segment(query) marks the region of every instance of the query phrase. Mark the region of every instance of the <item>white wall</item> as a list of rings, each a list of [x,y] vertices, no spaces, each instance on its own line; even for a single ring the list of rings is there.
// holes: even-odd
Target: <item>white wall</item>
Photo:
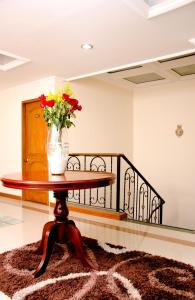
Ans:
[[[70,152],[93,152],[116,153],[124,153],[131,158],[132,154],[132,109],[131,92],[96,79],[92,77],[74,81],[71,85],[75,93],[75,97],[79,100],[83,108],[81,112],[76,112],[77,117],[74,122],[76,126],[69,129]],[[63,81],[57,80],[57,87],[62,86]]]
[[[149,181],[166,201],[164,212],[164,223],[171,225],[195,229],[194,215],[195,207],[195,186],[194,182],[195,176],[195,80],[186,80],[178,82],[140,89],[135,89],[133,97],[133,160],[135,165]],[[183,136],[179,138],[175,135],[175,130],[178,124],[182,124],[184,132]]]
[[[195,210],[195,186],[194,182],[195,174],[195,103],[194,99],[195,91],[195,80],[189,80],[134,90],[133,94],[125,90],[92,78],[87,78],[75,81],[72,85],[75,92],[75,97],[78,98],[83,107],[82,111],[77,113],[75,123],[76,127],[69,130],[70,152],[112,152],[125,153],[138,169],[143,174],[166,201],[164,212],[164,224],[195,229],[193,214]],[[35,98],[41,94],[62,86],[63,80],[58,78],[51,77],[19,86],[0,92],[1,107],[0,112],[0,139],[1,143],[0,152],[0,176],[6,173],[21,171],[21,101]],[[175,135],[176,124],[182,124],[185,134],[179,138]],[[0,186],[0,191],[20,195],[21,191],[11,190]]]
[[[76,81],[72,85],[75,92],[75,96],[79,99],[83,107],[82,111],[77,113],[77,117],[75,120],[76,127],[69,129],[70,152],[123,152],[131,157],[132,134],[131,130],[132,114],[130,92],[103,82],[91,78]],[[0,151],[0,176],[10,172],[16,172],[21,170],[21,101],[35,98],[43,93],[47,94],[48,90],[53,90],[54,87],[60,87],[64,81],[60,79],[52,77],[52,78],[42,80],[15,87],[0,93],[1,108],[0,115],[0,125],[1,129],[0,136],[1,146]],[[0,191],[7,193],[17,194],[21,195],[21,192],[0,186]]]
[[[83,111],[77,113],[77,118],[75,121],[77,127],[70,129],[70,146],[72,152],[94,152],[117,153],[124,153],[131,157],[132,133],[132,129],[131,125],[132,121],[132,113],[130,93],[125,90],[113,86],[107,83],[102,82],[92,78],[89,79],[83,79],[73,83],[72,85],[83,107]]]
[[[50,90],[54,89],[55,85],[55,77],[51,77],[36,81],[35,81],[22,85],[11,88],[0,92],[0,102],[1,106],[0,113],[0,144],[1,142],[0,151],[0,176],[7,173],[20,172],[22,163],[21,160],[21,149],[22,151],[21,140],[21,102],[30,99],[37,98],[41,94]],[[0,191],[7,193],[21,195],[21,191],[5,188],[0,185]]]

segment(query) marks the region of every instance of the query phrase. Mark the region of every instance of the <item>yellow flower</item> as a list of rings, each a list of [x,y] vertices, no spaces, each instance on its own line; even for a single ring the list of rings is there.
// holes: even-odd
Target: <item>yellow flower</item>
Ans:
[[[69,83],[66,83],[63,89],[63,91],[64,93],[69,95],[70,96],[74,96],[74,93]]]
[[[46,97],[46,98],[47,101],[51,100],[55,100],[55,95],[50,91],[49,91],[47,96]]]

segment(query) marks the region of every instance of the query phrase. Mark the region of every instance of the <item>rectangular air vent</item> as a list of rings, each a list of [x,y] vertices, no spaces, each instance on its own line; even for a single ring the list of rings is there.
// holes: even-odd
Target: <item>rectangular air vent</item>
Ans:
[[[195,74],[195,64],[193,64],[191,65],[184,66],[173,68],[172,69],[172,70],[181,76],[191,75]]]
[[[162,77],[158,74],[154,73],[147,73],[145,74],[134,76],[129,77],[125,78],[124,79],[136,84],[139,84],[149,82],[161,80],[166,79]]]
[[[172,57],[165,59],[160,60],[157,62],[161,63],[168,62],[183,58],[190,57],[194,56],[195,58],[195,53],[194,52],[192,53],[183,55]]]
[[[120,69],[113,71],[109,71],[108,74],[112,74],[116,73],[130,70],[137,69],[143,67],[140,65],[136,65],[138,66],[129,67]]]
[[[30,61],[31,60],[15,55],[3,50],[0,50],[0,70],[5,71],[6,71],[21,65]]]
[[[0,53],[0,65],[4,65],[8,63],[13,62],[15,59],[12,57],[5,55],[4,55]]]

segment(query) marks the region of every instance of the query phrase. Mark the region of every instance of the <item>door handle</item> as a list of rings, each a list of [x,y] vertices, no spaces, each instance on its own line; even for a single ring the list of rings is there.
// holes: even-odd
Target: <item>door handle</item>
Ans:
[[[29,160],[31,159],[28,158],[24,159],[25,164],[26,163],[29,163],[31,161]]]

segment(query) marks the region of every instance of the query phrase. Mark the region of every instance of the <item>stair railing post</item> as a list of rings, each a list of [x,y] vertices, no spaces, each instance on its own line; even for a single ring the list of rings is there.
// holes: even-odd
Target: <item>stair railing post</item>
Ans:
[[[160,221],[159,219],[160,223],[161,224],[162,224],[163,214],[163,204],[161,199],[160,213]]]
[[[117,157],[117,175],[116,190],[116,211],[119,212],[120,210],[120,183],[121,167],[121,158],[119,154]]]

